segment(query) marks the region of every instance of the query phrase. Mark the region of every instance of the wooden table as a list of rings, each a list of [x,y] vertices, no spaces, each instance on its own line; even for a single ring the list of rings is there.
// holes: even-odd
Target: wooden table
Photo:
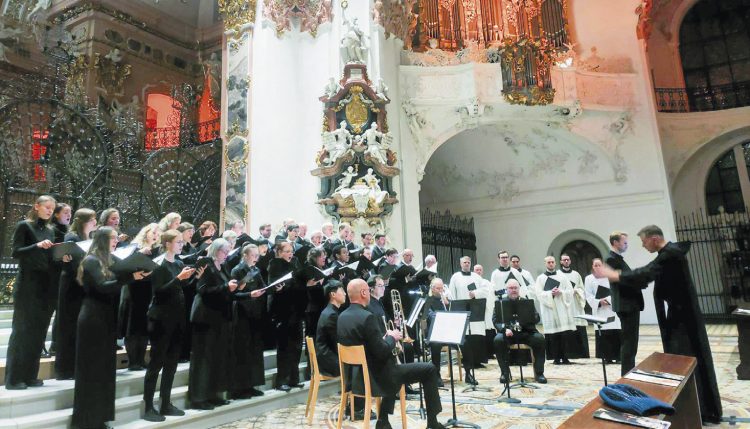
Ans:
[[[750,316],[746,312],[742,312],[735,310],[732,314],[736,320],[738,331],[738,346],[740,359],[740,363],[736,369],[738,380],[750,380]]]
[[[696,358],[655,352],[635,367],[644,370],[656,370],[686,376],[678,387],[672,387],[621,378],[616,383],[632,385],[653,397],[672,405],[676,411],[673,416],[651,416],[672,422],[672,428],[679,429],[700,429],[702,425],[694,373],[696,366]],[[594,418],[593,413],[600,408],[610,409],[597,394],[596,398],[591,401],[562,424],[559,428],[578,429],[609,429],[623,429],[629,426]]]

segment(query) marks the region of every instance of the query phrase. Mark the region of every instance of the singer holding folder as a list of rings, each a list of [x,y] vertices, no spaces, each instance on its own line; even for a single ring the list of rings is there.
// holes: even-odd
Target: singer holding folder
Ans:
[[[116,313],[112,310],[121,288],[127,283],[145,278],[149,274],[142,272],[113,271],[113,266],[117,259],[110,253],[116,248],[118,240],[116,231],[109,227],[102,227],[94,234],[93,241],[77,272],[77,279],[85,294],[78,320],[76,350],[74,398],[72,421],[73,426],[85,428],[103,427],[105,422],[114,420],[115,412],[116,370]]]
[[[601,259],[595,258],[592,263],[592,274],[585,277],[584,284],[586,299],[592,310],[592,315],[606,319],[612,316],[616,317],[613,322],[602,324],[601,331],[596,337],[596,357],[602,359],[610,363],[617,363],[620,359],[620,345],[621,325],[619,317],[613,310],[611,292],[609,281],[606,277],[596,277],[595,273],[601,270],[603,263]]]

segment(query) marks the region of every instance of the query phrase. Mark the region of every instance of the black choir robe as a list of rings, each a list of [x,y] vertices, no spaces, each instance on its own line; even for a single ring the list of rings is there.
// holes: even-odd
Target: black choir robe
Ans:
[[[620,274],[621,285],[633,284],[637,285],[654,281],[654,298],[663,347],[666,353],[697,357],[696,379],[702,419],[705,421],[718,423],[722,415],[722,407],[708,338],[703,315],[699,306],[696,290],[690,273],[686,255],[690,248],[691,242],[667,243],[658,253],[657,257],[646,266]],[[665,310],[665,302],[669,310]]]
[[[74,257],[72,261],[64,264],[60,277],[56,318],[57,328],[57,334],[55,364],[56,375],[58,379],[74,378],[76,339],[76,327],[84,296],[84,290],[76,281],[77,272],[82,258]],[[78,242],[83,241],[76,233],[72,232],[65,235],[64,242]]]
[[[263,347],[263,322],[267,315],[267,300],[268,292],[257,298],[249,298],[249,293],[265,286],[259,269],[255,266],[250,267],[243,261],[232,270],[231,277],[239,281],[246,280],[246,285],[243,291],[236,291],[235,295],[247,295],[248,299],[238,300],[235,304],[232,332],[232,344],[233,352],[231,357],[232,375],[231,390],[235,393],[243,393],[255,386],[262,386],[265,382]]]

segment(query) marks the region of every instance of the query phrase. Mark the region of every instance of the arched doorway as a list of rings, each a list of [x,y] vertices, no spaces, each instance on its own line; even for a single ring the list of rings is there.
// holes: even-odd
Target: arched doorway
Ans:
[[[583,278],[590,273],[593,259],[598,258],[602,258],[602,254],[598,248],[587,240],[575,240],[566,244],[563,248],[561,254],[567,254],[571,259],[571,267],[580,273]]]

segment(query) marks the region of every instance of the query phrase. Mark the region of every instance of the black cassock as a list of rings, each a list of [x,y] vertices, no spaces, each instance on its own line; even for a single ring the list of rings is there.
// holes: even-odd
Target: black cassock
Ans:
[[[116,278],[113,273],[105,277],[99,259],[90,255],[83,259],[83,290],[85,294],[78,320],[76,350],[74,399],[72,424],[81,427],[96,427],[115,419],[116,364],[116,351],[115,347],[117,322],[114,304],[124,283],[124,278]]]
[[[19,260],[18,271],[13,292],[14,310],[11,335],[8,346],[5,381],[6,385],[30,382],[36,379],[39,368],[39,361],[52,311],[51,299],[55,294],[52,290],[57,288],[57,281],[51,277],[51,251],[37,247],[37,243],[44,240],[54,241],[53,230],[43,221],[22,221],[17,224],[14,234],[12,256]]]
[[[249,298],[249,292],[265,287],[259,268],[254,266],[250,267],[243,261],[232,270],[232,278],[242,281],[244,278],[247,282],[244,291],[236,291],[235,298],[244,297],[234,304],[234,315],[232,329],[232,339],[231,368],[232,377],[230,388],[233,394],[239,394],[246,393],[255,386],[261,386],[265,383],[263,345],[263,321],[267,314],[267,293],[257,298]]]
[[[622,273],[620,277],[622,284],[639,283],[654,281],[654,298],[664,351],[668,353],[697,357],[696,379],[702,419],[706,421],[718,423],[722,415],[722,407],[710,347],[703,317],[698,303],[697,294],[689,269],[686,255],[692,243],[686,242],[673,243],[669,241],[658,253],[658,257],[646,266],[627,272]],[[669,309],[665,311],[665,302]]]
[[[84,290],[75,279],[81,259],[75,256],[71,262],[64,264],[59,282],[59,293],[56,317],[57,331],[55,365],[56,376],[60,379],[72,378],[74,375],[77,322],[84,296]],[[82,241],[76,233],[70,232],[65,235],[65,242],[78,242]]]
[[[307,295],[306,286],[300,283],[294,275],[290,280],[285,281],[283,289],[279,291],[273,290],[270,307],[275,328],[278,346],[277,351],[277,376],[273,387],[279,387],[286,384],[290,386],[299,384],[299,365],[301,357],[303,336],[303,321],[304,313],[307,303]],[[277,280],[290,272],[296,272],[297,268],[296,258],[289,262],[281,258],[274,258],[269,264],[268,271],[269,283]]]

